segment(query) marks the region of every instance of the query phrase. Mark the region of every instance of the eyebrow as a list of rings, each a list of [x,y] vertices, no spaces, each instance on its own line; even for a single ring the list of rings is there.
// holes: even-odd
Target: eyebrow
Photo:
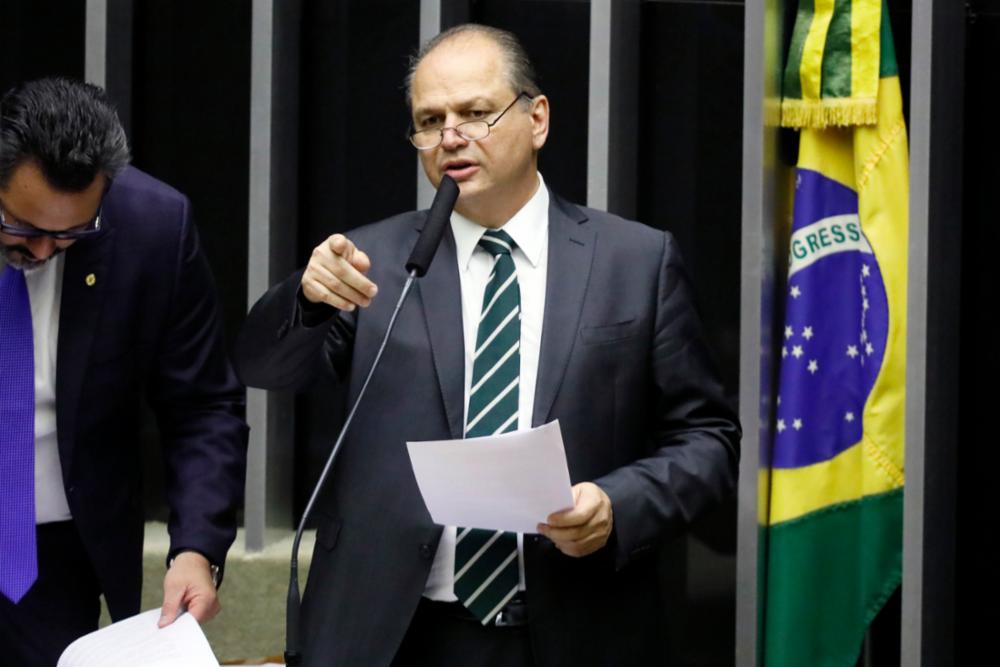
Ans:
[[[490,106],[498,106],[495,102],[483,96],[475,96],[462,101],[453,107],[462,110],[470,108],[480,104],[484,104]],[[413,113],[415,118],[440,112],[443,107],[435,105],[428,106],[415,109]]]

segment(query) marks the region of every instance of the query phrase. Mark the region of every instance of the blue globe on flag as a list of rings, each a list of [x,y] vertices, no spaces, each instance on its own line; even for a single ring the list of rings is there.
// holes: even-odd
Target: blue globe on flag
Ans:
[[[861,441],[863,429],[863,411],[884,359],[888,325],[888,304],[878,261],[862,231],[858,213],[857,192],[815,171],[798,169],[784,328],[782,335],[780,383],[771,465],[775,468],[799,468],[831,459]]]

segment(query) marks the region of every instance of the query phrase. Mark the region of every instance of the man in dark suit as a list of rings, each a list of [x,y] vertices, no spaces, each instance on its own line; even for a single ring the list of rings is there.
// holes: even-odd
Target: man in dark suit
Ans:
[[[236,511],[242,499],[248,429],[244,421],[244,391],[232,371],[223,344],[212,278],[191,219],[189,201],[174,189],[129,166],[128,144],[117,116],[99,88],[65,80],[47,79],[16,86],[0,100],[0,251],[0,406],[4,421],[0,437],[0,485],[0,660],[22,665],[54,665],[63,648],[76,637],[97,628],[102,593],[114,620],[139,612],[142,573],[143,507],[141,484],[140,397],[145,396],[157,418],[162,440],[171,542],[161,624],[171,623],[183,607],[202,622],[217,614],[216,582],[236,529]]]
[[[549,129],[549,102],[535,84],[530,62],[512,34],[469,24],[441,34],[417,54],[408,84],[414,129],[411,138],[435,187],[447,173],[460,184],[460,198],[434,262],[401,312],[392,338],[357,414],[327,490],[319,500],[317,541],[303,604],[305,665],[573,665],[646,665],[662,661],[663,620],[655,570],[658,545],[732,492],[737,467],[739,427],[710,365],[677,248],[669,234],[567,202],[545,188],[536,166]],[[266,293],[251,312],[237,346],[237,371],[248,384],[277,389],[299,388],[322,368],[347,385],[349,401],[358,394],[406,276],[404,264],[427,215],[415,211],[329,238],[315,249],[307,267]],[[462,438],[535,426],[558,419],[565,443],[575,506],[549,516],[536,534],[520,535],[433,524],[419,493],[404,446],[407,440]]]

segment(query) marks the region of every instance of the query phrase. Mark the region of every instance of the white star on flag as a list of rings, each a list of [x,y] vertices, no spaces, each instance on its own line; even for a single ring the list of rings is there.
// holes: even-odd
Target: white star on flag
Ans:
[[[785,431],[787,427],[786,426],[785,421],[782,419],[778,419],[777,422],[777,429],[779,433],[781,433]]]
[[[853,412],[847,412],[845,415],[845,421],[849,422],[853,422],[854,420],[854,416]]]
[[[870,276],[870,269],[869,265],[865,264],[863,264],[862,269],[862,274],[865,278]]]
[[[790,293],[793,298],[797,298],[801,296],[801,292],[800,288],[796,285],[793,285],[791,288]]]
[[[801,346],[797,345],[793,347],[792,354],[796,359],[800,358],[803,354],[803,351]]]
[[[869,355],[873,354],[874,350],[873,345],[872,347],[871,343],[867,343],[865,347],[865,352]]]
[[[853,345],[848,345],[846,354],[853,359],[858,356],[859,352],[857,346]]]
[[[796,430],[800,430],[803,426],[802,420],[798,418],[797,418],[793,420],[793,428]]]
[[[786,358],[788,355],[788,351],[786,346],[783,346],[782,349],[782,358]]]
[[[806,340],[810,340],[813,336],[813,331],[811,326],[807,326],[803,328],[803,336]]]
[[[790,326],[786,326],[785,329],[785,338],[790,338],[794,335],[794,331],[792,327]]]
[[[807,369],[810,373],[815,374],[818,370],[818,364],[817,360],[813,359],[809,361]]]

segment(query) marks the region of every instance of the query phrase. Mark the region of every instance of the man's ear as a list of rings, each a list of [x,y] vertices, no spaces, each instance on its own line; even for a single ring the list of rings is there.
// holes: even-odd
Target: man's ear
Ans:
[[[537,151],[543,147],[546,141],[549,129],[549,118],[550,112],[549,101],[545,95],[540,95],[533,99],[531,108],[532,130],[532,141],[534,150]]]

